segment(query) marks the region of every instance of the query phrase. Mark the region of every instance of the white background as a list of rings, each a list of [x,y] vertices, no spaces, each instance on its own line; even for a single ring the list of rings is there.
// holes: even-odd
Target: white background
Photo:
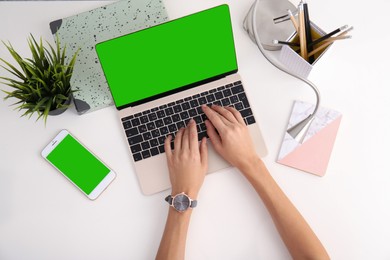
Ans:
[[[386,46],[390,40],[387,15],[390,5],[389,0],[374,0],[366,3],[350,0],[309,1],[311,19],[327,32],[345,24],[354,25],[353,39],[335,43],[316,65],[309,78],[320,87],[324,106],[340,111],[343,117],[327,172],[322,178],[275,163],[294,98],[314,103],[314,95],[309,87],[277,70],[265,60],[243,30],[242,22],[253,0],[228,1],[164,0],[167,11],[171,19],[227,2],[231,9],[240,74],[243,78],[252,101],[252,106],[264,135],[270,153],[264,160],[273,176],[315,231],[333,259],[390,259],[390,199],[389,134],[390,130],[389,87],[389,53]],[[141,194],[115,109],[111,107],[81,116],[77,115],[73,106],[60,116],[49,118],[46,128],[40,120],[23,118],[10,106],[15,100],[0,101],[0,259],[154,259],[163,230],[168,207],[164,199],[169,191],[146,197]],[[199,203],[192,216],[187,245],[187,259],[290,259],[289,255],[274,226],[268,213],[254,191],[236,169],[229,169],[207,176],[199,196]],[[40,157],[40,151],[63,127],[70,131],[117,172],[117,178],[97,201],[91,202]],[[0,39],[9,42],[26,57],[29,53],[26,40],[29,34],[53,41],[48,26],[50,21],[101,6],[108,2],[0,2]],[[11,60],[4,46],[0,46],[0,57]],[[1,92],[0,99],[6,95]]]

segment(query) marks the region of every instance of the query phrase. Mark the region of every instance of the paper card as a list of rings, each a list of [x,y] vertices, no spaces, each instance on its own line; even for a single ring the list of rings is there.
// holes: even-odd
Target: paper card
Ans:
[[[304,135],[302,143],[295,139],[286,132],[284,138],[277,160],[278,163],[320,176],[325,175],[326,171],[342,116],[338,111],[320,107],[315,117]],[[308,116],[314,110],[314,105],[300,101],[295,101],[287,128],[288,129],[295,124]]]

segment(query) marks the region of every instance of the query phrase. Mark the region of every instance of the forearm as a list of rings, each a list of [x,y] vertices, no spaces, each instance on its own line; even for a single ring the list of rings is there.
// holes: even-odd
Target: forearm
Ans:
[[[295,259],[329,259],[329,256],[319,240],[310,227],[299,212],[286,196],[269,173],[267,169],[260,159],[256,160],[251,166],[241,169],[241,170],[253,186],[264,203],[270,214],[280,235],[291,255]]]
[[[185,248],[187,233],[189,225],[192,210],[190,209],[184,212],[178,212],[174,209],[170,207],[165,228],[163,235],[156,258],[158,260],[180,260],[184,259],[185,253]]]

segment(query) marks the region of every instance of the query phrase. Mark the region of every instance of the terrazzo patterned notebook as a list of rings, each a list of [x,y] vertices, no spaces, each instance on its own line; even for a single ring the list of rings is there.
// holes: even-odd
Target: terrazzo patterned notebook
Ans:
[[[142,29],[167,21],[168,17],[164,6],[161,0],[127,0],[120,1],[85,12],[69,17],[57,20],[50,23],[50,27],[53,37],[57,33],[62,46],[66,45],[67,51],[67,57],[72,57],[77,50],[79,51],[73,74],[71,80],[72,89],[77,90],[74,94],[74,101],[77,112],[81,114],[103,108],[113,104],[113,100],[95,50],[95,45],[100,42],[104,41]],[[129,72],[129,77],[131,77],[131,72]]]

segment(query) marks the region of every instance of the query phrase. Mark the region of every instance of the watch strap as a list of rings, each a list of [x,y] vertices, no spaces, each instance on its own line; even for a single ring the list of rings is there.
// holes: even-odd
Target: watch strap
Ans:
[[[190,208],[191,206],[191,208],[195,208],[197,205],[197,200],[191,200]]]
[[[169,205],[172,205],[173,197],[170,195],[168,195],[165,199],[165,201],[167,201]]]

